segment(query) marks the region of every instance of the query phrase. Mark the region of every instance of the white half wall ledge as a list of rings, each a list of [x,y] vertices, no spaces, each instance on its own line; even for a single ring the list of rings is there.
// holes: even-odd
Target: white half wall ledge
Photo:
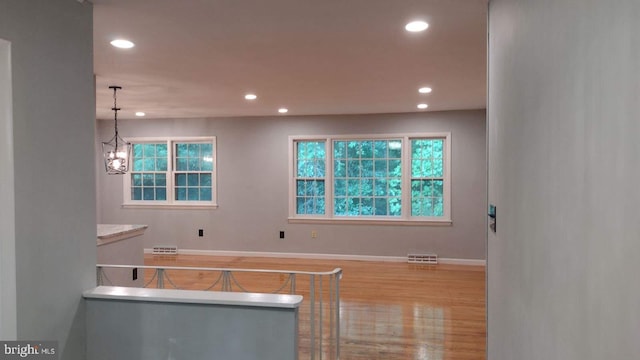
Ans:
[[[155,302],[191,304],[201,304],[239,306],[264,307],[277,308],[298,308],[302,302],[303,297],[299,295],[225,292],[192,290],[161,289],[109,286],[100,286],[83,292],[83,298],[88,299]]]
[[[342,254],[297,253],[281,252],[234,251],[220,250],[178,249],[178,255],[194,255],[217,256],[250,257],[292,258],[326,260],[368,261],[383,262],[407,262],[407,256],[382,256],[364,255]],[[438,264],[476,266],[486,266],[486,260],[480,259],[438,258]],[[145,247],[144,254],[152,254],[152,249]]]

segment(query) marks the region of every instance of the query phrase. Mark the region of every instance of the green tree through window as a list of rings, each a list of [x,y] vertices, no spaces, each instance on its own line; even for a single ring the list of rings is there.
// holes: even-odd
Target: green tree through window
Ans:
[[[450,133],[420,134],[369,136],[324,136],[317,138],[289,138],[292,144],[293,178],[294,187],[290,188],[290,213],[292,217],[346,221],[353,220],[401,221],[450,222]]]
[[[176,164],[175,179],[175,200],[182,201],[212,201],[212,180],[213,164],[212,143],[175,143]]]
[[[325,214],[325,180],[326,154],[324,141],[298,141],[296,144],[296,214],[312,214],[320,215]]]
[[[402,144],[400,139],[386,140],[338,140],[333,142],[334,165],[333,169],[334,187],[334,206],[333,213],[337,216],[400,216],[402,190],[401,171]]]
[[[215,167],[215,137],[191,137],[187,138],[167,138],[163,139],[153,138],[139,138],[129,140],[133,143],[132,170],[129,176],[125,176],[123,181],[126,192],[130,192],[130,197],[124,201],[126,205],[154,205],[207,206],[214,205],[216,190]]]
[[[438,217],[443,216],[444,212],[444,139],[411,139],[412,156],[411,159],[412,163],[411,170],[412,212],[412,216],[419,216]]]
[[[162,201],[166,200],[166,182],[167,160],[167,143],[147,143],[145,144],[133,144],[133,165],[131,175],[131,200],[140,200],[153,201],[158,200]]]

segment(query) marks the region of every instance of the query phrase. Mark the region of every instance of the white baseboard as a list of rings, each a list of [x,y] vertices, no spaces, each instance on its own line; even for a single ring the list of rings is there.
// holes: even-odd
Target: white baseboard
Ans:
[[[486,266],[486,260],[480,259],[469,259],[447,258],[438,258],[438,263],[441,264],[459,265],[474,266]]]
[[[346,260],[367,261],[390,262],[407,262],[407,256],[383,256],[361,255],[329,254],[305,253],[269,252],[239,251],[213,250],[178,249],[178,254],[189,255],[227,256],[240,257],[263,257],[286,258],[314,259],[325,260]],[[474,266],[485,266],[487,261],[480,259],[467,259],[445,258],[438,258],[439,264],[463,265]],[[153,249],[144,249],[144,254],[151,254]]]

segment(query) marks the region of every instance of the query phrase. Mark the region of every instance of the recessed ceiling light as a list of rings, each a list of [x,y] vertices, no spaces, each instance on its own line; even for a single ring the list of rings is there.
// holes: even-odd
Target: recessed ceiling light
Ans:
[[[134,47],[135,45],[134,43],[128,40],[122,39],[117,39],[110,42],[111,45],[118,48],[128,49]]]
[[[246,100],[253,100],[257,99],[257,95],[253,94],[246,94],[245,97]]]
[[[417,107],[419,109],[427,109],[428,107],[428,105],[423,103],[422,104],[418,104]]]
[[[432,88],[428,87],[423,87],[418,90],[420,94],[421,93],[426,94],[426,93],[430,93],[432,92]]]
[[[405,29],[410,32],[420,32],[426,30],[429,26],[429,24],[423,21],[413,21],[407,24],[406,23]]]
[[[281,113],[287,113],[288,111],[288,109],[286,108],[282,108],[278,109],[278,112]]]
[[[138,117],[144,117],[146,114],[143,112],[137,112],[134,114]]]

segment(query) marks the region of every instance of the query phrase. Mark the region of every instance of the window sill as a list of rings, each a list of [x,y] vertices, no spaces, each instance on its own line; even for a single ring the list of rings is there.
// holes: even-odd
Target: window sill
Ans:
[[[289,217],[288,222],[292,224],[355,224],[378,225],[392,225],[425,226],[452,226],[452,220],[417,220],[395,219],[347,219],[325,218],[295,218]]]
[[[218,209],[218,204],[194,205],[169,204],[122,204],[122,209],[169,209],[192,210],[203,210]]]

